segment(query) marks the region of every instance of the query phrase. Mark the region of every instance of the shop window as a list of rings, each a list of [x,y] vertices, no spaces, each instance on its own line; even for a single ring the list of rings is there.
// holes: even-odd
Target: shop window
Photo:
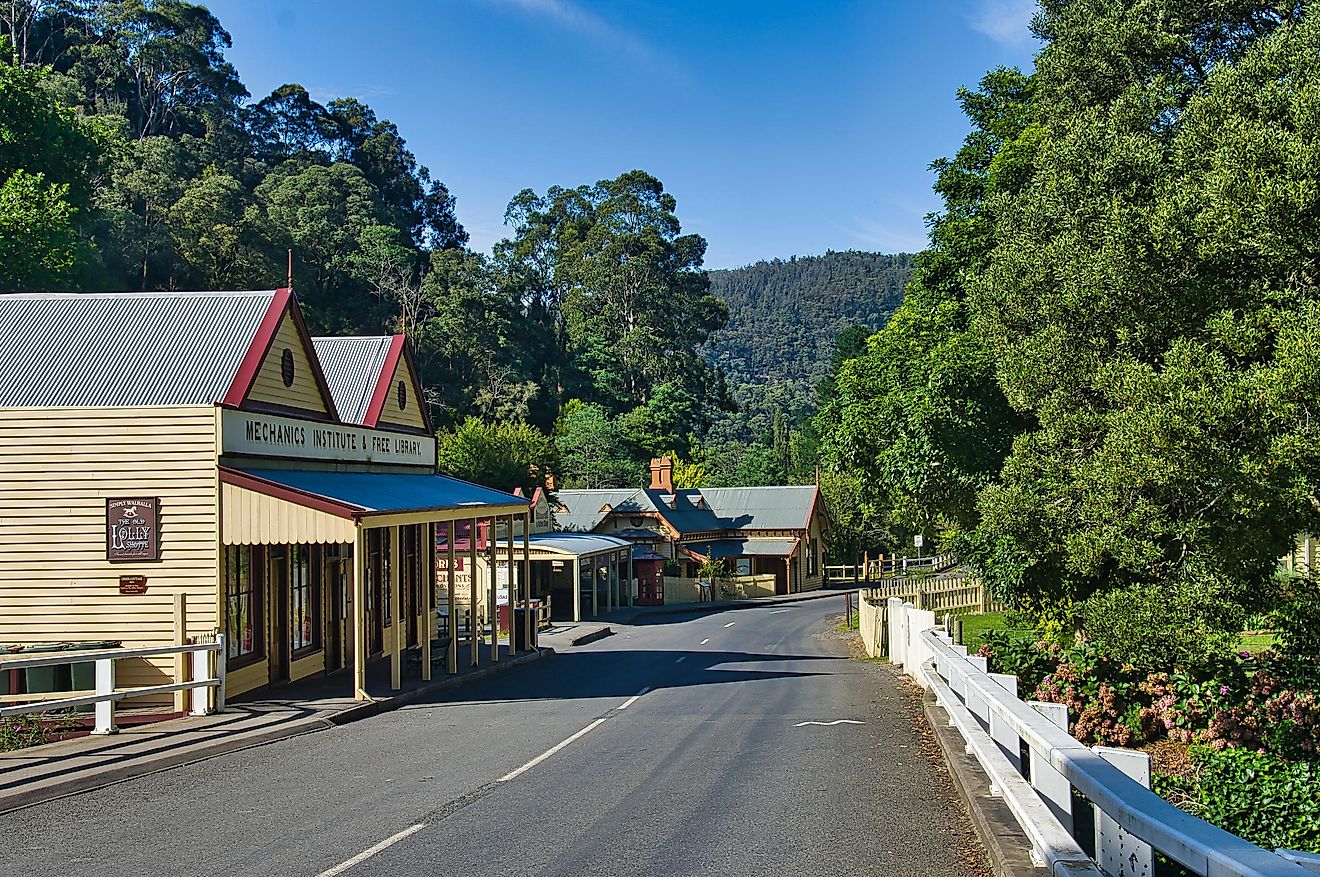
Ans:
[[[264,643],[261,594],[253,560],[253,549],[249,546],[225,546],[225,574],[227,658],[232,668],[258,661],[264,654]]]
[[[749,576],[753,573],[751,569],[752,565],[751,558],[742,557],[736,559],[736,574],[742,576]]]
[[[368,531],[369,560],[368,571],[370,590],[380,596],[382,626],[388,628],[393,626],[393,608],[390,572],[391,538],[389,529],[378,528]]]
[[[814,538],[808,541],[807,550],[807,577],[813,577],[818,574],[818,541]]]
[[[312,651],[320,647],[320,576],[314,574],[311,559],[311,546],[304,544],[292,547],[290,575],[291,615],[290,640],[291,650],[295,655]]]

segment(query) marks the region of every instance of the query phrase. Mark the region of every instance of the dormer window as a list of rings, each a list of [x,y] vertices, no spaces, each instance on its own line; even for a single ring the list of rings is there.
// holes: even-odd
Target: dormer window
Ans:
[[[671,510],[675,510],[677,505],[677,494],[663,494],[660,498],[663,503]]]

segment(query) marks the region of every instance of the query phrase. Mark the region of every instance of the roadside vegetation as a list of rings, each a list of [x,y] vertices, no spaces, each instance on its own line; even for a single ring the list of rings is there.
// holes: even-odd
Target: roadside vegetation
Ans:
[[[1160,3],[1044,0],[1033,26],[1042,43],[1033,72],[997,69],[959,97],[973,129],[955,156],[934,163],[942,205],[898,311],[836,374],[833,394],[817,416],[826,491],[839,541],[863,550],[903,551],[915,533],[966,563],[1010,613],[1000,618],[964,617],[963,636],[1003,671],[1019,674],[1024,696],[1067,704],[1072,734],[1085,742],[1147,748],[1153,755],[1157,788],[1190,810],[1260,844],[1320,851],[1318,664],[1320,587],[1305,566],[1279,571],[1301,534],[1320,531],[1320,161],[1320,6],[1298,2]]]

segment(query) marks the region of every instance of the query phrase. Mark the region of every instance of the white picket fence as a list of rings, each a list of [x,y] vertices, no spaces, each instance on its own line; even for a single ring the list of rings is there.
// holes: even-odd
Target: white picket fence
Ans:
[[[1153,850],[1204,877],[1300,877],[1320,871],[1320,856],[1262,849],[1174,806],[1150,791],[1149,757],[1143,753],[1105,747],[1088,748],[1068,734],[1066,706],[1019,700],[1016,677],[988,672],[986,659],[968,655],[965,647],[955,645],[936,623],[936,613],[891,597],[888,601],[887,622],[891,661],[932,693],[989,777],[993,794],[1004,799],[1032,846],[1033,858],[1053,875],[1132,877],[1153,874]],[[1073,789],[1094,807],[1094,860],[1084,852],[1074,837]]]

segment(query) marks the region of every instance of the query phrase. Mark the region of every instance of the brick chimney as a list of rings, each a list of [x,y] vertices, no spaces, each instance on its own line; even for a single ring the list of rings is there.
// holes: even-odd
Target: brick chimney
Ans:
[[[650,465],[651,481],[650,488],[673,494],[673,461],[668,457],[652,458]]]

